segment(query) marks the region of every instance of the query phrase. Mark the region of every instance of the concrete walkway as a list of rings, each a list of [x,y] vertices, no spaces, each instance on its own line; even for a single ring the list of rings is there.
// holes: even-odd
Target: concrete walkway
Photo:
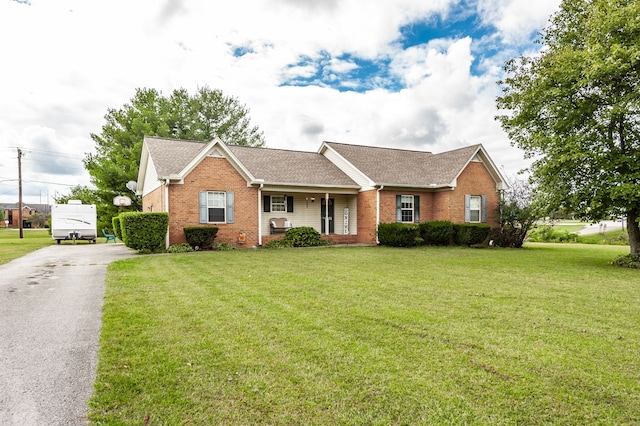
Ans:
[[[68,243],[46,247],[0,267],[0,425],[86,425],[87,403],[92,393],[95,379],[106,271],[107,265],[112,261],[132,256],[133,252],[121,244],[88,244],[83,242],[75,245]]]
[[[614,221],[608,220],[597,223],[585,225],[583,229],[577,232],[578,235],[586,235],[600,233],[617,230],[621,230],[624,222],[618,221]]]

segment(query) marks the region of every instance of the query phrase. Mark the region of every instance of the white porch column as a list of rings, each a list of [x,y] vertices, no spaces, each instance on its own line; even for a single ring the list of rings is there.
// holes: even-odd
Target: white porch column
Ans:
[[[329,192],[325,193],[325,235],[329,235],[330,234],[329,225],[330,222],[328,214],[329,214]]]

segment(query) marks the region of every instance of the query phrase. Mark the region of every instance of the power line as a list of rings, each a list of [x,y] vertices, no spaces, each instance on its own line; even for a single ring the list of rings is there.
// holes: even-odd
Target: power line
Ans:
[[[25,152],[32,152],[50,154],[80,158],[84,158],[84,156],[82,155],[67,153],[56,151],[51,151],[35,149],[24,148],[20,148]]]
[[[47,181],[31,180],[27,180],[23,179],[22,182],[25,183],[39,183],[51,185],[55,185],[73,187],[78,185],[80,184],[71,184],[52,182]],[[18,181],[18,179],[7,179],[7,181]],[[0,183],[1,185],[1,180]]]

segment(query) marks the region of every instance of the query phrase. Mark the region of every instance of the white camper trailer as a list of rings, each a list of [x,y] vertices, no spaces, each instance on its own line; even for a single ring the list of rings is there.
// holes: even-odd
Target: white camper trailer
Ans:
[[[57,204],[53,205],[51,213],[51,229],[52,237],[59,245],[61,240],[87,240],[95,244],[97,236],[96,223],[97,218],[95,205],[83,205],[80,200],[69,200],[67,204]]]

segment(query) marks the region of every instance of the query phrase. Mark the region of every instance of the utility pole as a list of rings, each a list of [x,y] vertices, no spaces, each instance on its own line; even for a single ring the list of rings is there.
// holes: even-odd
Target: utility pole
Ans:
[[[18,159],[18,170],[19,192],[18,210],[19,232],[19,238],[22,239],[23,237],[23,218],[22,213],[23,215],[22,208],[22,184],[21,163],[21,159],[23,154],[21,149],[17,147]]]

